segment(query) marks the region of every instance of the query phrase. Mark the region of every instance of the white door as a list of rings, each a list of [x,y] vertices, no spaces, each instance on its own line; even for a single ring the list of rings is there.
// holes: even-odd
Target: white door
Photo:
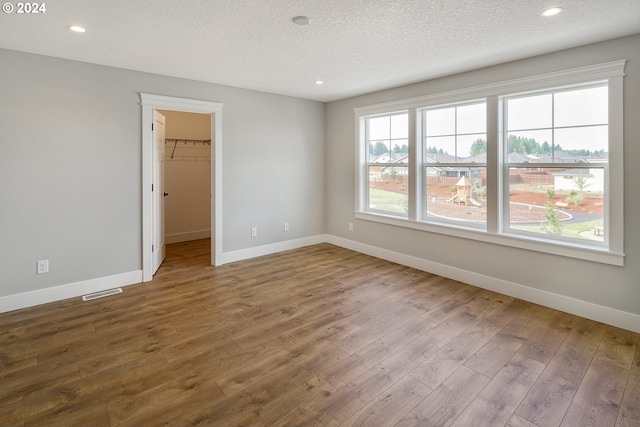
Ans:
[[[152,128],[153,140],[153,179],[152,186],[153,208],[153,240],[152,244],[153,260],[153,274],[155,274],[165,258],[165,233],[164,210],[164,197],[167,195],[164,192],[164,163],[165,117],[154,109],[153,112],[153,124]]]

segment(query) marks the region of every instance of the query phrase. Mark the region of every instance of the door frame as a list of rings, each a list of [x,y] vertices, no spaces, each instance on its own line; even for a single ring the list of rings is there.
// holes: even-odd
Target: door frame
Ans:
[[[195,113],[207,114],[211,115],[211,225],[212,236],[211,243],[211,265],[217,266],[222,264],[222,161],[221,157],[222,147],[222,103],[144,93],[140,93],[142,110],[142,270],[144,282],[151,281],[153,276],[153,256],[152,252],[153,220],[152,182],[153,174],[153,147],[151,123],[153,122],[153,110],[168,110]]]

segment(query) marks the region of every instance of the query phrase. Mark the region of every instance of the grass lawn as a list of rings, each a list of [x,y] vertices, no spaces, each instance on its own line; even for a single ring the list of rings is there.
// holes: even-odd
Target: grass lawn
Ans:
[[[405,214],[408,212],[408,198],[407,194],[400,193],[373,188],[369,189],[370,208],[374,209],[400,213]]]
[[[589,221],[585,222],[565,224],[561,223],[562,227],[562,231],[561,236],[580,239],[585,239],[579,234],[586,231],[592,232],[595,227],[599,226],[603,226],[603,219]],[[540,226],[516,226],[512,229],[515,229],[537,233],[547,234],[545,231],[541,230]]]

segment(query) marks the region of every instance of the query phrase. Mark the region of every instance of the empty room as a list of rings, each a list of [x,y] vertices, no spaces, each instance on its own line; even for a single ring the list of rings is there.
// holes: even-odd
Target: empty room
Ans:
[[[508,2],[220,0],[134,1],[61,0],[54,2],[4,2],[0,23],[0,426],[613,426],[640,426],[640,168],[633,162],[640,157],[640,3],[636,0],[580,0]]]

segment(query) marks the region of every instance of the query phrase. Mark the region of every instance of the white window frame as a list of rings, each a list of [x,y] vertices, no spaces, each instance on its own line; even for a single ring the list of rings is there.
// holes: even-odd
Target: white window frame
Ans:
[[[602,80],[583,84],[551,88],[545,90],[526,93],[510,94],[499,98],[503,107],[502,116],[503,123],[507,123],[507,112],[504,106],[508,100],[524,96],[532,96],[548,94],[553,94],[580,89],[606,86],[608,89],[608,80]],[[501,157],[502,163],[502,176],[509,176],[509,169],[512,168],[566,168],[566,164],[557,162],[551,163],[537,163],[533,164],[525,163],[508,163],[507,156],[506,147],[502,145],[503,152]],[[604,162],[588,163],[577,163],[571,165],[577,169],[602,169],[604,173],[604,183],[607,191],[604,192],[604,207],[608,206],[609,194],[609,186],[607,186],[609,173],[609,161]],[[508,209],[503,210],[504,215],[501,229],[505,234],[516,235],[525,235],[535,238],[540,234],[517,230],[511,227],[508,215]],[[609,233],[605,233],[603,242],[594,241],[589,243],[590,246],[607,248],[609,244]],[[509,200],[510,185],[503,185],[502,192],[502,196],[503,200]],[[551,240],[565,241],[579,244],[575,239],[565,238],[558,236],[554,236]],[[604,229],[609,231],[610,225],[609,216],[604,214]],[[506,138],[508,131],[506,128],[501,130],[503,138]],[[558,129],[553,123],[550,129],[553,132]],[[507,202],[504,206],[510,206]]]
[[[355,218],[364,220],[529,250],[620,266],[624,265],[624,232],[623,111],[623,81],[626,59],[614,61],[446,92],[363,107],[355,108],[356,156],[356,185]],[[560,87],[592,83],[605,80],[608,86],[609,106],[609,166],[605,170],[605,212],[607,241],[602,247],[574,242],[557,241],[535,236],[508,233],[503,230],[502,205],[504,197],[501,171],[505,163],[502,157],[503,150],[501,142],[503,122],[501,97],[519,93],[549,90]],[[422,142],[421,109],[447,104],[463,103],[482,98],[487,100],[487,230],[466,227],[455,224],[426,222],[421,213],[423,204]],[[400,111],[409,111],[409,210],[407,218],[367,210],[368,174],[366,163],[367,146],[364,142],[365,120],[367,116],[388,114]]]
[[[468,163],[462,162],[440,163],[429,164],[422,160],[426,158],[424,151],[425,147],[424,141],[427,139],[424,134],[426,130],[426,124],[422,122],[427,111],[437,109],[451,107],[461,107],[481,103],[486,103],[486,99],[480,98],[478,99],[472,99],[462,102],[450,103],[443,105],[436,105],[417,109],[418,118],[421,124],[420,128],[418,131],[420,137],[417,141],[421,155],[416,161],[420,164],[420,168],[421,178],[426,178],[426,168],[435,166],[446,167],[481,167],[488,168],[486,163]],[[470,223],[454,219],[442,218],[438,219],[432,218],[427,219],[428,200],[422,200],[420,214],[418,219],[434,224],[450,225],[456,227],[474,230],[486,230],[486,223]],[[423,182],[419,192],[422,196],[426,194],[426,182]],[[455,133],[455,136],[457,140],[459,134]],[[456,158],[458,153],[456,151]]]
[[[395,163],[391,162],[383,163],[374,163],[370,161],[371,157],[369,151],[369,145],[373,140],[369,138],[366,123],[369,119],[384,117],[389,117],[407,114],[407,111],[396,111],[377,115],[370,115],[363,118],[365,123],[364,140],[363,144],[365,148],[364,154],[365,158],[366,180],[366,184],[368,188],[365,192],[365,204],[367,211],[374,212],[385,215],[396,216],[402,218],[406,218],[408,214],[407,215],[395,214],[391,211],[387,211],[380,209],[375,209],[371,208],[370,192],[368,190],[370,187],[370,178],[369,167],[373,165],[378,166],[383,168],[388,167],[409,167],[409,163]],[[390,143],[390,150],[389,155],[391,156],[393,150]],[[390,136],[390,141],[394,140]]]

